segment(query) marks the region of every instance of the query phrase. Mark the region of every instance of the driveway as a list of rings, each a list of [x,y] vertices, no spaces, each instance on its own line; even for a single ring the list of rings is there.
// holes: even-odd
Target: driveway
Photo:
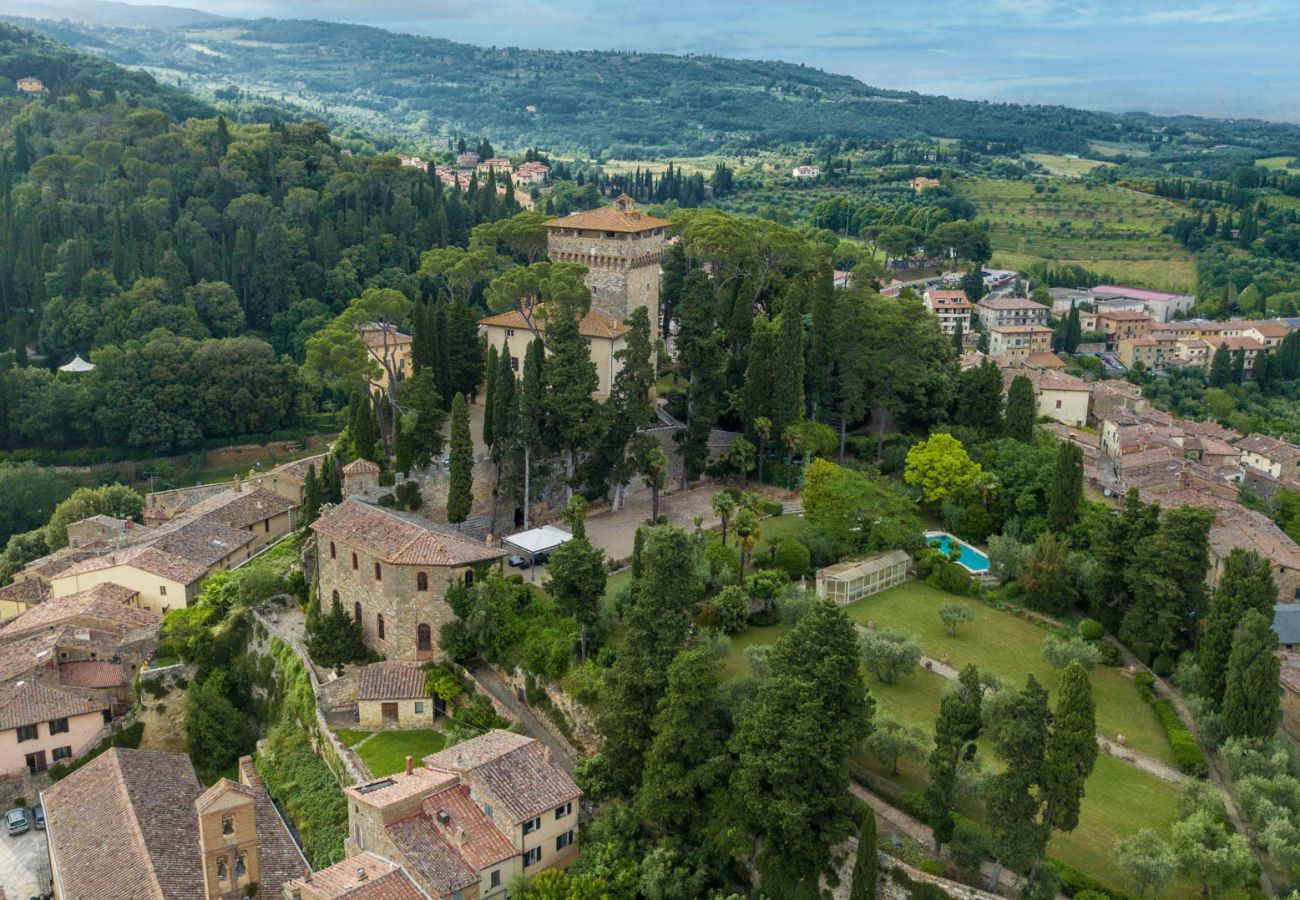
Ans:
[[[587,536],[590,542],[615,560],[625,560],[631,557],[636,529],[651,516],[652,491],[646,489],[630,494],[621,509],[615,512],[606,512],[589,517],[586,521]],[[708,484],[690,490],[661,495],[659,513],[668,519],[669,523],[690,530],[694,528],[694,515],[702,515],[704,529],[720,526],[720,522],[711,509],[712,498],[723,486]]]
[[[0,835],[0,882],[6,897],[21,900],[51,890],[51,876],[44,832],[33,829],[18,836]]]

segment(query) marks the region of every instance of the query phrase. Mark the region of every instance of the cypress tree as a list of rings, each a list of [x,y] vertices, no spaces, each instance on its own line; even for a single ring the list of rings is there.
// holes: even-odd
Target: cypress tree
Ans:
[[[472,493],[474,456],[467,404],[464,395],[458,392],[453,399],[451,413],[450,458],[449,486],[447,504],[447,517],[449,522],[459,526],[467,519],[472,508],[473,498]]]
[[[1002,431],[1003,382],[1001,371],[997,365],[987,358],[982,364],[963,370],[959,375],[960,388],[957,393],[956,404],[953,416],[954,423],[995,435]]]
[[[1081,342],[1082,335],[1080,318],[1077,306],[1072,303],[1066,326],[1063,349],[1071,353],[1075,352]]]
[[[774,326],[766,316],[761,315],[754,320],[741,393],[742,397],[742,418],[747,427],[757,418],[765,415],[769,418],[777,392],[775,362],[777,340]]]
[[[596,421],[596,403],[592,396],[599,384],[596,367],[590,356],[588,341],[580,333],[580,318],[585,310],[582,297],[574,293],[563,297],[552,296],[547,302],[547,348],[550,352],[545,368],[546,380],[545,415],[553,446],[565,459],[566,502],[572,496],[577,453],[592,446]]]
[[[1042,820],[1049,829],[1066,832],[1071,831],[1078,825],[1081,801],[1084,795],[1084,784],[1094,768],[1098,753],[1096,738],[1095,705],[1088,673],[1075,659],[1064,670],[1057,689],[1057,699],[1051,722],[1051,731],[1047,742],[1041,789],[1044,806]]]
[[[495,442],[495,420],[494,416],[495,404],[494,389],[498,371],[498,352],[495,346],[490,346],[487,353],[484,378],[484,413],[482,419],[482,438],[484,443],[489,449],[493,447]]]
[[[1083,460],[1081,447],[1071,441],[1063,441],[1058,449],[1047,518],[1048,528],[1060,534],[1064,533],[1074,521],[1082,498],[1083,476]]]
[[[769,405],[772,434],[779,435],[802,418],[804,407],[804,382],[805,372],[803,315],[798,303],[797,291],[787,292],[785,309],[780,316],[773,365],[773,393]]]
[[[981,729],[982,688],[977,667],[968,664],[962,671],[958,681],[949,686],[943,696],[935,728],[935,746],[929,757],[929,778],[925,793],[928,810],[928,822],[935,838],[934,855],[938,859],[943,845],[952,839],[955,827],[953,814],[958,766],[962,760],[972,758]]]
[[[814,287],[811,305],[811,330],[809,350],[805,370],[805,398],[808,417],[814,421],[820,420],[824,405],[830,400],[828,394],[836,355],[835,346],[836,335],[835,302],[833,271],[828,266],[819,271]]]
[[[1127,572],[1135,547],[1157,529],[1159,507],[1142,503],[1138,489],[1132,489],[1125,495],[1122,514],[1108,519],[1099,538],[1095,541],[1093,551],[1097,564],[1097,573],[1090,601],[1090,615],[1112,632],[1118,631],[1123,617],[1131,603],[1132,596],[1128,586]]]
[[[1227,674],[1222,706],[1224,724],[1232,737],[1270,739],[1275,735],[1280,719],[1279,677],[1281,664],[1273,652],[1277,649],[1278,639],[1265,615],[1253,609],[1245,613],[1234,635],[1227,667]]]
[[[1223,387],[1232,381],[1233,373],[1233,361],[1230,352],[1225,343],[1221,343],[1213,355],[1208,381],[1209,385],[1213,387]]]
[[[1023,375],[1017,375],[1012,381],[1007,394],[1005,421],[1006,435],[1024,443],[1032,443],[1034,426],[1037,419],[1037,403],[1033,385],[1029,378]]]
[[[849,896],[849,900],[874,900],[876,893],[879,860],[876,839],[877,830],[874,811],[869,807],[862,812],[862,824],[859,832],[858,845]]]
[[[531,505],[531,477],[535,456],[539,451],[542,443],[543,425],[542,420],[545,412],[544,379],[544,347],[540,339],[535,339],[528,344],[524,360],[522,377],[518,392],[518,406],[517,435],[522,451],[524,528],[530,527]]]
[[[362,390],[354,393],[352,404],[352,420],[350,432],[353,456],[379,463],[379,428],[371,397],[368,390]]]
[[[1266,560],[1253,550],[1234,548],[1224,561],[1223,572],[1210,602],[1209,611],[1201,627],[1198,655],[1201,681],[1201,694],[1217,705],[1221,703],[1225,692],[1229,658],[1237,625],[1247,611],[1253,610],[1270,617],[1277,598],[1277,587]]]
[[[965,334],[963,322],[959,319],[956,324],[952,337],[952,341],[955,353],[960,357],[964,350],[964,334]]]
[[[299,524],[304,528],[317,519],[323,499],[323,489],[320,479],[318,479],[315,464],[311,463],[308,468],[304,482],[304,496],[302,508],[302,520]]]

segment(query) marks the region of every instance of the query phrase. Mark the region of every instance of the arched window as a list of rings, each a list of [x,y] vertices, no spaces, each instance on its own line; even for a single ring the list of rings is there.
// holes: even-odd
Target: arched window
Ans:
[[[376,581],[382,580],[382,573],[381,566],[379,562],[374,562],[374,576]]]
[[[332,603],[337,604],[340,602],[340,596],[338,590],[332,590]]]
[[[329,544],[329,554],[331,559],[337,559],[336,546],[332,540]]]
[[[362,618],[362,606],[358,601],[354,605],[354,620],[359,622]]]
[[[351,555],[351,565],[353,570],[357,570],[359,566],[358,561],[358,556],[354,551]]]
[[[223,816],[222,821],[222,835],[232,835],[234,830],[233,823],[233,816]]]
[[[471,587],[474,583],[474,571],[471,568],[464,573],[463,583],[467,587]]]
[[[431,629],[428,624],[422,623],[417,626],[417,649],[421,651],[428,651],[432,649],[431,634]]]
[[[237,856],[235,868],[235,873],[237,877],[245,875],[247,870],[246,861],[246,854],[241,853]]]
[[[417,591],[428,591],[428,575],[424,572],[419,572],[417,575]]]
[[[385,639],[385,627],[383,614],[377,614],[377,635],[380,640]]]
[[[227,873],[228,862],[226,857],[218,857],[216,864],[216,868],[217,878],[222,881],[226,880],[228,876]]]

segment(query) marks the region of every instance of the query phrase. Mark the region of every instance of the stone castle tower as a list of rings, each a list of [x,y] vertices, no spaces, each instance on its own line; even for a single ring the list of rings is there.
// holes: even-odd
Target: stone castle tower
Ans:
[[[615,322],[622,322],[638,307],[647,307],[653,340],[660,332],[659,311],[660,269],[668,221],[643,214],[632,198],[624,193],[610,205],[547,221],[549,258],[553,262],[576,262],[587,267],[586,283],[592,292],[592,309]]]

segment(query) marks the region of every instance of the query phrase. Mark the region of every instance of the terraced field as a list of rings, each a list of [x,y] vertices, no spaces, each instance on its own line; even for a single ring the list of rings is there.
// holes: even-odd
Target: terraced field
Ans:
[[[976,204],[979,219],[989,227],[995,252],[993,265],[1021,269],[1038,260],[1078,264],[1114,280],[1169,290],[1190,290],[1194,283],[1194,259],[1162,230],[1178,218],[1182,209],[1170,201],[1120,187],[1054,179],[1015,181],[978,178],[958,180],[956,191]]]

